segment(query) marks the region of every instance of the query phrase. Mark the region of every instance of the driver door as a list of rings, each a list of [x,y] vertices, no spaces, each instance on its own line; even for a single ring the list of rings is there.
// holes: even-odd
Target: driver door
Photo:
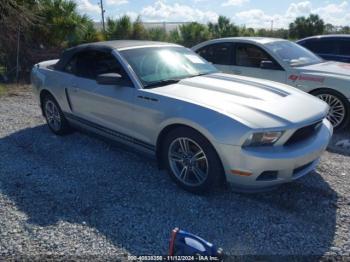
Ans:
[[[70,63],[75,67],[74,77],[72,77],[71,84],[68,90],[70,100],[73,114],[79,120],[96,128],[102,128],[100,126],[120,132],[124,134],[131,134],[133,129],[134,109],[134,101],[135,89],[127,74],[114,56],[110,53],[92,50],[79,52]],[[118,73],[125,79],[124,84],[118,85],[105,85],[97,83],[96,79],[98,75],[106,73]]]

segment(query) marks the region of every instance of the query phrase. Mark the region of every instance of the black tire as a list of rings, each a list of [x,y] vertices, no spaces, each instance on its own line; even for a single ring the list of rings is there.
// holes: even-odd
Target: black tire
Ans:
[[[343,120],[336,126],[334,126],[334,129],[338,131],[343,129],[347,127],[349,125],[350,121],[350,104],[346,97],[340,93],[334,90],[330,89],[320,89],[313,92],[311,92],[311,94],[318,97],[322,95],[330,95],[336,97],[343,105],[345,109],[345,115]]]
[[[193,129],[186,127],[179,127],[170,131],[166,136],[162,144],[161,152],[162,156],[162,160],[172,180],[178,185],[182,188],[192,193],[197,193],[197,194],[209,192],[225,181],[224,173],[221,162],[214,148],[206,138],[198,132]],[[172,168],[171,160],[169,160],[169,154],[171,145],[176,142],[178,138],[187,138],[192,141],[196,143],[204,153],[206,157],[207,169],[207,175],[205,179],[200,184],[196,185],[192,185],[186,184],[177,177]],[[188,176],[196,176],[190,170]],[[197,164],[200,162],[196,162]]]
[[[51,131],[57,135],[61,135],[60,136],[68,134],[72,132],[72,129],[68,121],[65,117],[60,107],[55,99],[52,95],[47,94],[42,100],[42,107],[44,116],[49,127]],[[51,104],[49,105],[54,105],[57,109],[58,114],[56,115],[59,117],[60,121],[60,125],[58,125],[54,127],[50,122],[48,115],[47,107],[50,102]]]

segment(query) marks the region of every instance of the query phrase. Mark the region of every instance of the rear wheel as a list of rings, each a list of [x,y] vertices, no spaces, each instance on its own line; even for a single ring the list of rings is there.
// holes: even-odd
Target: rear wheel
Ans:
[[[327,118],[332,124],[335,129],[339,130],[347,126],[349,122],[350,118],[349,114],[350,106],[348,100],[340,93],[336,91],[332,90],[325,89],[321,89],[316,91],[312,93],[314,95],[325,102],[330,106],[330,109],[328,113]]]
[[[52,132],[58,135],[64,135],[70,133],[72,130],[68,122],[58,104],[54,98],[50,95],[46,95],[43,100],[43,110],[47,123],[49,127]]]
[[[202,193],[210,190],[214,187],[219,184],[221,178],[223,178],[223,172],[220,160],[214,148],[207,139],[193,129],[185,127],[181,127],[173,130],[166,136],[162,148],[162,154],[165,165],[171,177],[179,186],[188,191],[196,193]]]

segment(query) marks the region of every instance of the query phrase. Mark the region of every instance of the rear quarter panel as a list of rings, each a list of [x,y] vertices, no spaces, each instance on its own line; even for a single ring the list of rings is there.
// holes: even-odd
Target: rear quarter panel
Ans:
[[[70,108],[66,98],[65,89],[69,87],[71,82],[71,75],[60,71],[54,70],[51,66],[57,62],[57,60],[49,60],[51,61],[46,61],[35,65],[32,70],[31,75],[31,82],[34,93],[35,93],[39,103],[40,103],[40,94],[45,90],[49,92],[56,100],[64,112],[70,112]]]
[[[350,77],[343,76],[339,76],[331,74],[304,71],[300,71],[291,75],[296,75],[299,77],[295,81],[291,81],[289,78],[290,84],[304,91],[309,93],[315,90],[322,88],[328,88],[337,91],[342,94],[347,98],[350,99]],[[350,71],[350,64],[349,66],[349,73]]]

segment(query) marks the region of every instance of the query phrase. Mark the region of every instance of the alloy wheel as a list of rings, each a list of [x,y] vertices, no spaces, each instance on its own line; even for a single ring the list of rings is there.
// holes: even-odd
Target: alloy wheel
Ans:
[[[337,97],[333,95],[329,94],[320,94],[316,96],[326,102],[330,107],[327,117],[327,118],[331,123],[334,127],[338,127],[343,121],[345,118],[346,111],[343,102]]]
[[[184,184],[188,186],[196,186],[200,185],[207,179],[209,170],[208,161],[207,157],[205,153],[201,147],[194,141],[188,138],[184,137],[179,137],[173,141],[170,145],[168,152],[168,159],[171,169],[177,178]]]
[[[48,123],[51,128],[55,131],[59,131],[61,127],[61,117],[58,109],[56,105],[53,101],[49,100],[47,100],[45,106],[45,115]]]

